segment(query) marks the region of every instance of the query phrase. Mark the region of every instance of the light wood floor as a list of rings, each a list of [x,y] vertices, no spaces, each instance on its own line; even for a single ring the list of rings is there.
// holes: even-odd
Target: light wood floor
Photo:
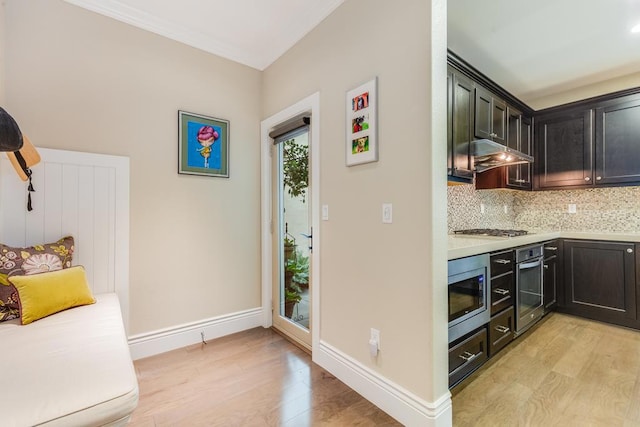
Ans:
[[[399,424],[324,370],[311,363],[309,356],[269,329],[259,328],[134,362],[140,387],[140,401],[132,419],[131,426],[379,426],[395,426]],[[453,391],[454,426],[640,426],[640,332],[560,314],[552,314],[531,332],[519,338],[473,375],[472,379]]]
[[[505,349],[505,353],[479,370],[461,391],[454,390],[453,404],[454,426],[640,426],[640,332],[565,315],[554,313],[530,334],[522,336]]]
[[[131,426],[295,426],[398,426],[397,422],[324,370],[311,362],[311,357],[269,329],[257,328],[251,330],[163,354],[134,362],[140,389],[139,404],[132,417]]]

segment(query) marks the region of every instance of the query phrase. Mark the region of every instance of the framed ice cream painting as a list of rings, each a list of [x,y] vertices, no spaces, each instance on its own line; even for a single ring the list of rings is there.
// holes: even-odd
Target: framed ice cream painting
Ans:
[[[179,174],[185,174],[224,177],[229,177],[228,165],[229,161],[229,121],[183,111],[179,111]]]
[[[346,125],[347,129],[346,142],[346,166],[378,161],[377,128],[377,77],[358,87],[347,92],[346,101]]]

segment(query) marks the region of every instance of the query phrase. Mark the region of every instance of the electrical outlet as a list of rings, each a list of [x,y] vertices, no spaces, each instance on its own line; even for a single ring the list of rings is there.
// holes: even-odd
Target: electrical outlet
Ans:
[[[573,214],[575,214],[577,212],[576,208],[576,204],[569,204],[568,207],[568,213]]]
[[[486,204],[482,203],[480,205],[480,213],[483,214],[485,213],[485,205]]]
[[[503,207],[504,213],[507,214],[508,214],[508,205],[504,204]]]

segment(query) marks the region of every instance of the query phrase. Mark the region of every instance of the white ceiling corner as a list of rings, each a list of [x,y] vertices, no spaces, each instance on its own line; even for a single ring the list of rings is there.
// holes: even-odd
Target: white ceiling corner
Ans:
[[[262,70],[267,67],[294,45],[345,1],[345,0],[255,0],[183,0],[179,2],[168,0],[64,0],[69,3],[216,55]]]

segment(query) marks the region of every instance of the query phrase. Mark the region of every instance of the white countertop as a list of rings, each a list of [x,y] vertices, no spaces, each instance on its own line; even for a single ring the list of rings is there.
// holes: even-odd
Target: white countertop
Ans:
[[[523,236],[513,237],[464,236],[460,235],[449,235],[448,244],[448,260],[455,259],[485,253],[497,251],[555,239],[557,238],[595,240],[635,242],[640,243],[640,233],[611,233],[605,232],[601,233],[585,232],[553,231],[544,231],[542,232],[537,232]]]

